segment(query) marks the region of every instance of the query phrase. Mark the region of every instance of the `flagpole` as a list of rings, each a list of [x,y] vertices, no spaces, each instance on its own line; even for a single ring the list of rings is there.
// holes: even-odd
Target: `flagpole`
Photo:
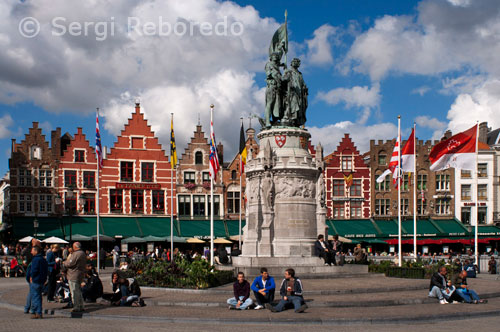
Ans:
[[[210,208],[211,206],[210,213],[210,265],[213,266],[214,264],[214,222],[213,218],[214,212],[213,190],[214,184],[214,178],[215,174],[212,175],[211,178]],[[210,107],[210,116],[211,126],[213,129],[213,114],[214,106],[213,103]],[[212,144],[216,144],[213,141],[213,132],[211,132],[211,136]]]
[[[99,182],[100,174],[100,164],[99,166],[100,160],[98,156],[97,156],[96,160],[97,172],[97,185],[96,210],[97,214],[96,223],[97,247],[97,272],[99,275],[100,269],[100,234],[99,230],[100,224],[100,206],[99,202],[100,198],[100,180]],[[97,115],[97,119],[98,119],[99,113],[99,108],[97,108],[96,111]],[[102,151],[100,151],[100,152],[102,156]],[[97,145],[96,148],[97,150]]]
[[[416,124],[414,121],[413,135],[414,133],[414,187],[414,200],[413,198],[414,204],[414,257],[417,258],[417,179],[418,181],[417,174],[417,148],[416,128]]]
[[[171,230],[170,234],[171,236],[170,240],[171,244],[170,245],[171,252],[170,253],[170,260],[172,263],[173,259],[174,246],[173,243],[173,229],[174,207],[174,184],[176,181],[176,166],[177,165],[173,164],[171,168],[172,181],[171,184],[171,215],[170,226]],[[171,113],[171,121],[172,125],[171,132],[171,136],[172,136],[173,126],[173,113]],[[172,154],[172,148],[171,150],[171,163],[176,163],[174,159],[173,161]],[[171,145],[172,143],[172,137],[171,138]]]
[[[241,241],[242,233],[241,235],[242,223],[242,197],[243,197],[242,192],[242,173],[243,167],[242,169],[243,164],[243,160],[240,152],[240,179],[239,183],[240,187],[240,191],[239,210],[239,239],[238,244],[239,242],[238,248],[241,252]],[[241,126],[243,126],[243,117],[240,118],[241,122]]]
[[[479,173],[478,170],[478,154],[479,132],[479,123],[477,120],[476,127],[476,160],[475,166],[476,170],[475,182],[476,190],[476,210],[475,217],[476,221],[475,226],[475,261],[477,266],[479,267],[479,262],[478,241],[478,226],[479,220],[478,216],[479,208],[478,182]]]
[[[398,136],[397,140],[398,148],[398,154],[397,175],[398,197],[398,264],[401,268],[402,264],[402,245],[401,222],[401,185],[400,181],[401,173],[401,127],[400,129],[401,116],[398,116]]]

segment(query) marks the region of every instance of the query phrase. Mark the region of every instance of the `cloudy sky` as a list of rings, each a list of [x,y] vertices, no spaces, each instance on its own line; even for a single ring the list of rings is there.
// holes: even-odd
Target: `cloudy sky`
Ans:
[[[314,144],[321,140],[327,154],[334,149],[344,133],[350,133],[361,151],[366,151],[370,139],[390,139],[396,136],[397,115],[401,114],[404,134],[417,122],[419,139],[439,138],[445,130],[464,130],[478,121],[488,121],[490,127],[500,127],[500,2],[496,0],[459,0],[383,1],[361,0],[337,1],[285,1],[143,0],[94,0],[90,1],[56,0],[6,0],[0,2],[0,138],[1,173],[7,170],[11,138],[22,139],[33,121],[38,121],[48,138],[52,129],[62,127],[63,132],[75,133],[77,127],[82,127],[92,143],[95,130],[95,107],[101,107],[103,144],[111,147],[133,109],[135,100],[140,100],[147,118],[168,152],[170,113],[174,113],[178,147],[183,148],[191,136],[199,117],[208,133],[209,104],[215,104],[215,134],[225,146],[225,160],[231,159],[237,148],[240,118],[245,116],[245,128],[249,123],[248,116],[263,114],[265,81],[263,72],[270,40],[274,32],[284,20],[284,10],[288,9],[289,47],[288,63],[293,56],[303,59],[301,69],[309,88],[308,130],[312,132]]]

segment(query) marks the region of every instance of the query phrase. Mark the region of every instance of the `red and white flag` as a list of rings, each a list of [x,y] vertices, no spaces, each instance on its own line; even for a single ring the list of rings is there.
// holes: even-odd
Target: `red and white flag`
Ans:
[[[386,176],[392,173],[393,175],[393,183],[396,187],[397,186],[397,182],[398,172],[397,170],[399,165],[398,159],[399,147],[399,140],[396,140],[396,142],[389,164],[389,168],[375,180],[379,183],[383,182]]]
[[[437,171],[452,168],[470,170],[476,170],[477,131],[477,124],[475,126],[463,132],[457,134],[446,140],[435,145],[429,155],[429,159],[431,162],[430,170]]]
[[[220,165],[218,156],[216,146],[215,136],[213,128],[213,122],[211,122],[211,129],[210,142],[209,169],[211,178],[215,181],[216,179],[217,173],[218,173],[220,169]]]
[[[401,157],[402,161],[401,162],[402,166],[401,167],[403,172],[413,172],[414,170],[415,152],[415,130],[413,129],[411,134],[407,141],[403,147],[401,153]]]

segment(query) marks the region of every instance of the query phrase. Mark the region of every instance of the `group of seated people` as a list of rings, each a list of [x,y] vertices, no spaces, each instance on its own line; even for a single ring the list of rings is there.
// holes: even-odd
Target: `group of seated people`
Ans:
[[[245,280],[245,276],[243,272],[239,272],[237,276],[237,280],[233,285],[234,297],[228,298],[229,309],[245,310],[249,309],[253,306],[255,310],[266,308],[273,312],[281,312],[289,307],[293,307],[296,313],[302,313],[308,308],[303,298],[303,289],[301,280],[295,276],[295,271],[290,268],[285,271],[283,280],[280,287],[280,302],[275,306],[272,305],[274,298],[276,286],[274,278],[270,276],[267,269],[264,267],[260,269],[261,275],[255,278],[251,286],[247,280]],[[255,306],[253,301],[250,297],[250,289],[254,293],[256,304]]]
[[[1,262],[2,269],[4,276],[8,278],[12,276],[17,277],[23,275],[24,271],[23,270],[19,264],[17,258],[13,257],[9,260],[8,256],[4,256]]]
[[[478,304],[479,303],[486,303],[487,300],[480,299],[477,293],[468,287],[467,281],[468,271],[465,269],[461,269],[454,274],[451,280],[447,280],[447,269],[444,265],[439,267],[438,272],[434,273],[431,278],[429,290],[429,297],[434,297],[439,299],[440,304],[456,303],[461,302]]]
[[[145,306],[144,301],[140,298],[141,294],[141,290],[139,285],[137,281],[133,278],[127,278],[120,276],[119,271],[112,272],[112,293],[106,293],[102,295],[103,299],[110,302],[111,305],[118,306],[132,306],[136,307]]]

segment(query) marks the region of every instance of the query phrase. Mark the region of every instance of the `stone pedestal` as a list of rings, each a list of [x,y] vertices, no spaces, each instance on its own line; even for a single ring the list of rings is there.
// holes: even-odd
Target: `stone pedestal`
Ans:
[[[320,171],[317,166],[316,161],[308,150],[308,143],[310,135],[306,129],[279,127],[261,131],[258,135],[260,142],[260,150],[256,158],[249,160],[246,166],[246,193],[247,201],[246,218],[247,222],[244,231],[242,255],[248,257],[311,257],[313,253],[313,245],[318,233],[318,229],[325,229],[324,211],[317,211],[316,187]]]

